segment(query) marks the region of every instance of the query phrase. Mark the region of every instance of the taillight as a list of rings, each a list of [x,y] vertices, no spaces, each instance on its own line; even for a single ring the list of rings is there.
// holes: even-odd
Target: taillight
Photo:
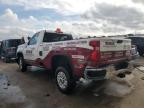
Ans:
[[[90,57],[92,61],[98,61],[100,57],[100,54],[96,51],[92,51],[91,56],[92,57]]]
[[[98,47],[100,47],[100,41],[97,41],[93,40],[89,42],[89,45],[95,48]]]
[[[92,40],[94,41],[90,41],[89,45],[93,47],[93,49],[91,53],[90,58],[92,61],[98,61],[100,58],[100,41],[98,41]]]

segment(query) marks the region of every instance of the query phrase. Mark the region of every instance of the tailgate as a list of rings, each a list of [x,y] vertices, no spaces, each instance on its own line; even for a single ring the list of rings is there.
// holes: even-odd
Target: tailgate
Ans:
[[[105,59],[110,60],[121,58],[128,58],[126,57],[130,56],[131,44],[131,40],[127,39],[101,39],[100,41],[100,45],[101,59]]]

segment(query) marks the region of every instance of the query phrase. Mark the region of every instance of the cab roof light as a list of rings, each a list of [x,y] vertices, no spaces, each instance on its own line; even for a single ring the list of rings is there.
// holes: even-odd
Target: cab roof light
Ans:
[[[57,28],[55,32],[58,33],[63,33],[60,28]]]

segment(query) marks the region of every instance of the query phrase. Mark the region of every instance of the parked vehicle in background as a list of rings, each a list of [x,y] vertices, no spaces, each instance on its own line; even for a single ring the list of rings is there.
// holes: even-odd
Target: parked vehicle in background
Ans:
[[[1,40],[0,42],[0,60],[1,58]]]
[[[137,46],[136,45],[132,45],[131,50],[131,54],[133,59],[135,59],[139,57],[139,54],[137,50]]]
[[[22,39],[9,39],[7,40],[3,40],[1,43],[1,49],[0,47],[1,51],[0,50],[1,59],[3,59],[6,63],[10,62],[11,59],[16,59],[16,52],[18,45],[22,44],[24,43],[20,40]]]
[[[132,45],[136,45],[137,49],[138,52],[140,56],[143,56],[144,54],[144,37],[140,36],[130,36],[132,37],[128,37],[126,38],[131,39]]]
[[[128,65],[128,61],[131,60],[131,43],[130,39],[126,39],[106,38],[107,37],[102,38],[98,38],[80,39],[74,40],[71,34],[67,34],[60,31],[62,30],[58,29],[54,32],[52,32],[44,30],[36,33],[33,36],[29,41],[29,42],[19,46],[17,50],[17,59],[16,59],[19,65],[20,70],[24,72],[25,71],[27,70],[27,66],[37,66],[52,70],[55,74],[56,83],[58,87],[59,90],[64,93],[69,93],[73,90],[76,85],[76,81],[80,80],[82,78],[86,80],[96,81],[100,80],[104,80],[107,76],[108,71],[107,67],[108,68],[119,70],[122,69],[126,69]]]
[[[132,59],[135,59],[139,57],[139,53],[137,49],[137,46],[134,44],[133,43],[131,39],[131,54]],[[112,37],[114,38],[121,39],[130,39],[129,37],[121,35],[122,36],[109,36],[109,38],[113,38]]]

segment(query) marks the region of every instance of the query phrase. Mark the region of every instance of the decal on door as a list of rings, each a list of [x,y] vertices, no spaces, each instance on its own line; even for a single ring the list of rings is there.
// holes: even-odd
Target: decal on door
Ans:
[[[43,46],[43,51],[48,51],[49,50],[49,46],[45,46],[44,48]]]
[[[26,54],[28,55],[32,55],[32,50],[26,50]]]

